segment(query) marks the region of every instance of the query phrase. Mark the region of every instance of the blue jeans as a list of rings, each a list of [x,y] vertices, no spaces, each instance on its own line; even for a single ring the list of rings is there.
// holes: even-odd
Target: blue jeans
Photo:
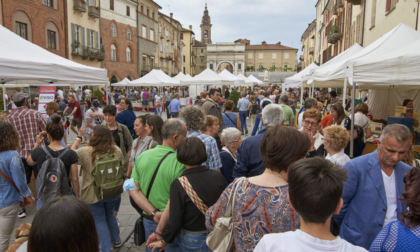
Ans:
[[[169,101],[166,101],[165,104],[166,109],[167,119],[170,119],[171,117],[171,113],[170,115],[168,107],[170,103]]]
[[[208,234],[209,233],[201,234],[194,234],[186,233],[183,231],[181,231],[178,237],[179,237],[178,243],[179,245],[179,250],[177,251],[190,252],[196,251],[201,252],[209,252],[211,251],[208,247],[206,243],[206,238]]]
[[[145,231],[145,236],[146,241],[147,241],[149,237],[155,230],[158,224],[153,221],[143,218],[143,224]],[[146,252],[151,252],[153,251],[146,246]]]
[[[179,112],[172,112],[171,114],[171,118],[178,118]]]
[[[93,204],[89,204],[88,206],[93,216],[99,240],[100,246],[100,250],[103,252],[110,252],[112,249],[112,244],[120,239],[120,233],[116,218],[114,212],[115,206],[120,199],[122,195],[117,195],[117,196],[99,201]]]
[[[247,129],[246,119],[248,115],[248,111],[239,111],[239,115],[241,127],[241,132],[244,133]]]
[[[256,135],[257,132],[259,127],[260,121],[261,121],[260,114],[257,114],[255,121],[254,127],[251,135],[253,136]]]

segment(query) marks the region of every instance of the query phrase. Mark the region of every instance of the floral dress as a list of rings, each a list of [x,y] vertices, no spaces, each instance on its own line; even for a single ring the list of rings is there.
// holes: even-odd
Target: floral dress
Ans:
[[[234,184],[238,182],[238,187],[233,208],[233,215],[234,229],[233,234],[235,247],[237,251],[253,251],[260,239],[267,233],[277,233],[289,231],[299,228],[300,222],[297,214],[291,208],[287,199],[288,191],[288,186],[270,187],[266,187],[253,184],[246,179],[239,181],[237,179],[227,187],[222,194],[219,199],[206,213],[206,226],[209,231],[213,230],[217,218],[224,216],[227,207],[227,203]]]

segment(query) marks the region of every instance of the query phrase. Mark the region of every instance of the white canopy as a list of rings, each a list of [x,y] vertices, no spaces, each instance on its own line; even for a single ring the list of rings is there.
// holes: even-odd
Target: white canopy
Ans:
[[[190,86],[192,84],[199,85],[232,85],[234,81],[230,81],[220,76],[215,72],[208,68],[204,70],[204,71],[197,75],[192,78],[194,79],[187,82]]]
[[[105,85],[108,83],[107,70],[103,69],[86,66],[69,60],[48,51],[22,38],[4,27],[0,25],[0,82],[19,84],[46,84],[50,83],[54,84],[74,84]]]
[[[343,52],[333,58],[324,64],[310,71],[311,72],[309,77],[308,84],[315,82],[315,87],[343,87],[344,83],[345,73],[345,64],[347,60],[357,53],[363,49],[360,45],[356,43],[352,46]]]
[[[189,84],[186,82],[193,80],[193,76],[192,78],[189,74],[185,75],[184,73],[180,72],[174,77],[172,78],[179,81],[180,81],[180,85],[182,86],[186,86]]]
[[[244,80],[246,86],[249,87],[253,87],[253,82],[250,80],[245,76],[241,73],[237,75],[237,77],[243,80]]]
[[[298,73],[285,79],[285,83],[282,85],[282,89],[283,91],[287,88],[297,88],[306,78],[306,81],[309,77],[311,70],[318,68],[319,66],[313,62],[314,63],[312,63],[304,69]]]
[[[134,86],[162,86],[160,87],[166,86],[170,86],[179,85],[180,83],[179,81],[169,76],[161,70],[155,69],[149,72],[149,73],[138,79],[131,81],[131,85]]]
[[[227,70],[225,69],[218,75],[225,79],[232,81],[235,86],[238,86],[245,85],[245,81],[242,79],[241,79],[230,72]]]
[[[117,83],[113,83],[110,85],[115,86],[128,86],[132,85],[132,83],[127,77],[125,78],[121,81]]]
[[[249,78],[248,79],[254,83],[259,84],[263,84],[264,82],[255,77],[256,76],[251,75],[247,77]]]

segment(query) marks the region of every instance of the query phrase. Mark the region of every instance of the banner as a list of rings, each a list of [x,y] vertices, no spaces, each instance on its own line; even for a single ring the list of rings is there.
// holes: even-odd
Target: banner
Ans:
[[[53,102],[54,102],[55,98],[56,88],[55,86],[40,86],[39,88],[38,107],[38,111],[43,114],[44,117],[46,118],[50,117],[46,114],[46,103]]]

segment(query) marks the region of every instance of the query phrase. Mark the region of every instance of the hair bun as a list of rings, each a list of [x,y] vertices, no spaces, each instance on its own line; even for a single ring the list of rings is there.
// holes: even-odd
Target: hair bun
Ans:
[[[57,124],[61,122],[61,117],[59,115],[55,115],[51,117],[51,120],[52,122]]]

